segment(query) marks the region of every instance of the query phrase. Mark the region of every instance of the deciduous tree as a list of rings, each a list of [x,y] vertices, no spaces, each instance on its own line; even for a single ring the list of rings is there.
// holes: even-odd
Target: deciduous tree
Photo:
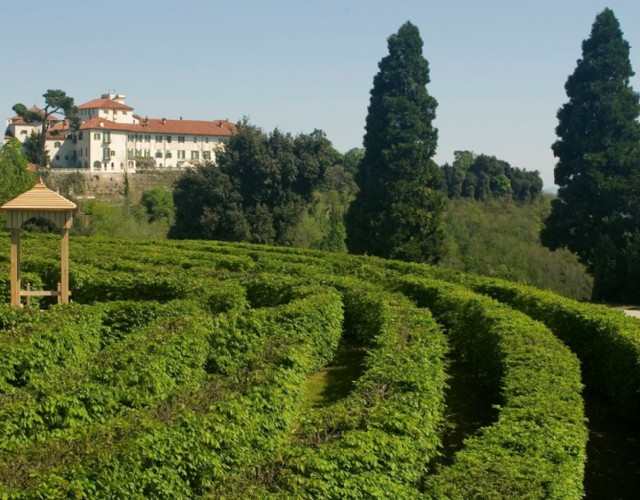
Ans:
[[[437,146],[437,131],[433,126],[437,101],[427,92],[426,85],[430,82],[428,63],[422,54],[423,43],[417,27],[407,21],[388,41],[389,54],[380,61],[378,74],[374,78],[370,97],[364,142],[365,153],[355,179],[360,189],[346,216],[347,244],[352,253],[366,253],[384,257],[424,262],[438,262],[444,253],[441,217],[445,197],[439,190],[442,182],[440,170],[432,160]]]
[[[311,133],[294,136],[275,130],[269,134],[243,120],[238,126],[237,133],[229,140],[224,151],[217,154],[217,163],[189,169],[177,182],[174,197],[176,208],[176,220],[169,236],[179,238],[201,238],[285,245],[294,244],[292,232],[311,200],[313,193],[324,181],[327,169],[336,159],[338,155],[323,132],[317,130]]]
[[[3,204],[31,188],[35,182],[35,176],[26,169],[27,162],[26,158],[21,154],[21,143],[16,139],[12,139],[0,147],[0,205]],[[1,220],[4,216],[0,215]],[[0,223],[4,224],[3,219]]]
[[[555,181],[559,187],[558,194],[541,235],[543,243],[551,249],[565,247],[576,253],[594,277],[593,300],[640,300],[640,276],[636,263],[640,224],[638,200],[638,190],[640,186],[640,103],[638,94],[631,88],[630,79],[634,74],[629,59],[629,44],[624,39],[618,20],[610,9],[606,9],[596,17],[589,38],[582,43],[582,57],[564,86],[569,99],[558,112],[557,141],[551,147],[558,160],[555,169]]]

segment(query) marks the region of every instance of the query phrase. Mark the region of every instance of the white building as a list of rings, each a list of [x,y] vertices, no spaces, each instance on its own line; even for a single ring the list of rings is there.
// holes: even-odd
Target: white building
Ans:
[[[67,121],[52,119],[46,138],[46,146],[52,168],[75,168],[100,172],[123,171],[135,171],[144,158],[152,159],[158,168],[179,168],[207,160],[215,160],[215,154],[235,131],[235,125],[227,120],[204,121],[143,118],[133,113],[133,108],[125,104],[125,96],[120,94],[105,94],[101,97],[78,106],[81,125],[78,131],[71,131]],[[26,123],[19,116],[9,119],[6,135],[24,142],[31,132],[40,130],[41,123]]]

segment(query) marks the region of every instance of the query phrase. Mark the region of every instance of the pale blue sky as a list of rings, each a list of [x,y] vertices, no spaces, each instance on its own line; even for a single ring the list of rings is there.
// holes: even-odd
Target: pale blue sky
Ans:
[[[587,37],[596,14],[607,6],[613,9],[631,46],[631,63],[640,72],[640,0],[543,0],[529,1],[503,0],[325,0],[213,1],[209,0],[151,1],[30,0],[3,3],[0,10],[2,49],[0,53],[0,119],[10,118],[13,103],[42,104],[41,96],[48,88],[62,88],[80,104],[112,89],[127,95],[127,101],[141,116],[194,119],[238,119],[246,114],[259,127],[296,133],[322,129],[340,152],[361,146],[370,90],[379,60],[387,54],[386,39],[408,20],[419,27],[424,43],[424,54],[430,64],[431,80],[427,90],[439,101],[435,125],[439,128],[438,163],[451,162],[454,150],[463,149],[495,155],[517,166],[541,171],[546,187],[552,188],[554,160],[549,146],[555,141],[556,111],[566,100],[564,84],[581,54],[581,41]],[[631,82],[640,91],[640,77]]]

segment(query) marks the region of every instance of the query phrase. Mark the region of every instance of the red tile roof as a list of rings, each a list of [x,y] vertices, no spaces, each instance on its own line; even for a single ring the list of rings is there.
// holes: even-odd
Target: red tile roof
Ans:
[[[65,121],[60,121],[50,126],[46,134],[46,140],[64,140],[66,135],[70,132],[70,125],[68,120],[63,120]]]
[[[99,99],[95,99],[83,104],[78,106],[78,109],[93,109],[97,108],[108,109],[116,109],[133,110],[133,108],[119,102],[106,98],[101,98]]]
[[[232,136],[236,131],[236,125],[226,120],[203,121],[189,120],[147,119],[142,119],[139,124],[133,124],[117,123],[101,118],[93,118],[93,119],[83,122],[80,129],[93,129],[116,130],[147,134],[173,134],[196,135],[223,136]]]

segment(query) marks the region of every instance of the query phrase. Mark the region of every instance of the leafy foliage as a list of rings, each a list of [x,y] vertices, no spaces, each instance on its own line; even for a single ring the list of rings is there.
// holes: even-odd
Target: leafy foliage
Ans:
[[[639,219],[640,141],[640,99],[628,81],[634,74],[629,59],[629,44],[625,41],[614,13],[610,9],[606,9],[595,18],[590,37],[582,43],[582,56],[565,86],[569,100],[558,112],[557,140],[552,147],[558,160],[555,170],[555,181],[559,186],[558,199],[553,202],[553,208],[542,233],[542,242],[551,249],[565,247],[576,253],[594,277],[593,298],[597,300],[622,301],[640,301],[640,268],[637,264],[640,233]]]
[[[543,184],[538,171],[528,171],[511,166],[508,162],[498,159],[494,156],[478,155],[468,151],[455,151],[454,155],[455,159],[452,165],[445,164],[442,168],[445,190],[449,198],[470,198],[482,201],[509,196],[515,201],[530,202],[538,198],[541,194]]]
[[[443,255],[443,234],[440,218],[444,205],[443,195],[438,191],[441,184],[440,171],[432,160],[437,144],[437,130],[431,125],[435,117],[436,100],[427,93],[426,86],[429,81],[428,63],[422,54],[422,42],[417,28],[409,22],[388,39],[389,55],[380,60],[378,73],[374,78],[367,119],[364,141],[365,153],[356,176],[359,191],[349,208],[346,219],[347,243],[350,252],[422,262],[437,262]]]
[[[308,135],[302,134],[295,137],[275,130],[268,135],[245,120],[238,125],[238,131],[228,142],[225,149],[217,155],[217,164],[210,163],[190,169],[176,182],[174,197],[176,208],[176,219],[169,236],[175,238],[207,239],[288,245],[293,244],[292,232],[312,199],[313,193],[323,182],[328,168],[337,159],[337,154],[323,133],[317,130]]]
[[[26,138],[22,146],[23,153],[28,162],[39,165],[40,159],[40,153],[42,149],[42,136],[41,132],[32,131],[29,137]],[[50,161],[50,157],[49,152],[45,150],[45,159],[44,157],[45,166],[49,165]]]
[[[171,222],[175,210],[172,193],[168,190],[162,187],[156,187],[143,192],[140,203],[145,208],[150,222],[152,222],[163,219]]]
[[[205,241],[143,241],[77,238],[71,240],[73,304],[42,311],[14,311],[0,308],[3,366],[0,423],[0,493],[17,498],[81,496],[104,497],[263,497],[344,495],[453,498],[490,497],[580,498],[586,437],[578,360],[560,340],[564,340],[582,359],[586,384],[616,400],[618,409],[637,413],[637,324],[598,307],[573,303],[552,293],[421,264],[298,249]],[[430,470],[430,460],[438,454],[448,343],[490,380],[498,402],[496,421],[468,438],[451,465]],[[311,410],[304,402],[304,384],[314,371],[329,363],[342,336],[366,351],[364,369],[346,396]],[[24,269],[48,283],[56,279],[58,240],[44,235],[30,235],[25,239]],[[551,330],[514,309],[545,319]],[[487,293],[510,304],[512,308],[489,299]],[[8,268],[8,260],[0,255],[0,269]]]
[[[540,231],[544,220],[549,214],[552,199],[551,195],[544,195],[531,203],[516,203],[508,197],[482,202],[461,198],[449,201],[443,218],[447,236],[448,255],[440,262],[443,266],[465,272],[506,279],[553,290],[566,296],[582,300],[589,299],[593,281],[575,255],[565,249],[552,252],[540,243]]]
[[[433,498],[487,498],[492,497],[515,498],[581,498],[587,435],[581,391],[580,371],[578,359],[542,325],[485,297],[448,283],[407,278],[400,281],[401,288],[421,304],[429,307],[450,332],[452,343],[492,381],[502,400],[498,422],[467,441],[464,448],[457,454],[453,465],[427,478],[426,494]]]
[[[35,180],[35,176],[26,169],[27,162],[21,153],[21,145],[18,140],[12,139],[0,147],[0,206],[34,186]],[[1,214],[0,217],[5,217]]]

